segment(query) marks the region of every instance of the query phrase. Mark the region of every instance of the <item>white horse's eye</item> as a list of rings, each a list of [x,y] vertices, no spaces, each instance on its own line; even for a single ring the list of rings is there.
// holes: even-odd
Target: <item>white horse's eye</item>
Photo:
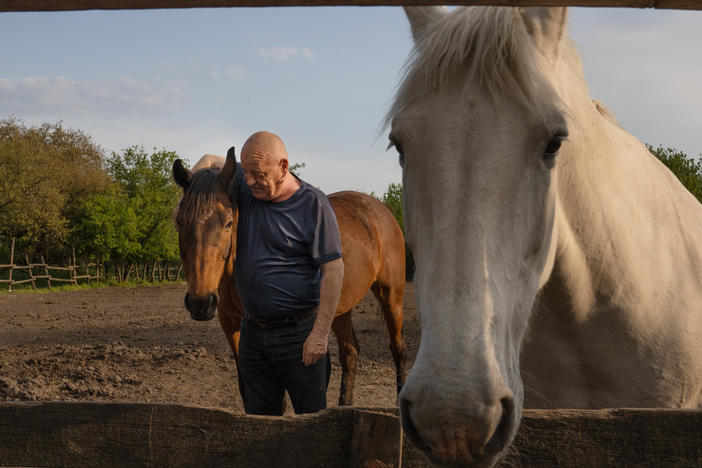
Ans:
[[[402,147],[396,140],[391,137],[389,137],[390,141],[388,148],[392,146],[396,147],[395,148],[398,153],[400,166],[404,168],[404,153]]]
[[[559,138],[555,138],[554,136],[549,142],[546,148],[545,153],[546,154],[556,154],[560,148],[561,146],[562,140]]]
[[[545,166],[549,169],[553,168],[555,164],[556,157],[561,147],[563,141],[567,139],[567,134],[558,134],[551,137],[551,138],[548,142],[543,154],[543,161]]]

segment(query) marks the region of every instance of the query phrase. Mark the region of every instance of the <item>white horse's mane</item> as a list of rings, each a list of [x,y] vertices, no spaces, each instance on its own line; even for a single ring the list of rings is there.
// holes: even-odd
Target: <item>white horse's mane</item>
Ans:
[[[421,98],[442,88],[459,71],[466,77],[465,84],[476,84],[485,88],[495,100],[507,98],[516,99],[537,114],[543,111],[538,104],[546,98],[560,107],[560,103],[555,92],[543,77],[540,67],[544,59],[537,50],[527,30],[519,8],[501,7],[462,7],[442,16],[421,35],[404,67],[403,79],[396,93],[394,102],[384,120],[385,127],[391,122],[393,117]]]

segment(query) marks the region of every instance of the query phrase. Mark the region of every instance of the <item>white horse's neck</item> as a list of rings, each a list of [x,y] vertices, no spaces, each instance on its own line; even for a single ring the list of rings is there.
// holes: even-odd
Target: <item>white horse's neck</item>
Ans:
[[[646,289],[657,289],[660,284],[655,272],[659,265],[677,264],[677,268],[686,268],[698,281],[702,273],[699,268],[700,251],[696,248],[691,252],[686,249],[686,256],[691,255],[690,261],[679,259],[679,245],[702,238],[702,206],[648,150],[642,143],[619,126],[612,117],[602,113],[591,100],[581,74],[579,61],[573,52],[562,51],[570,54],[566,58],[568,77],[561,77],[560,83],[570,83],[570,93],[559,90],[570,114],[570,141],[560,157],[558,169],[558,196],[560,215],[558,219],[558,258],[565,273],[572,268],[580,271],[572,277],[589,278],[589,285],[579,283],[576,291],[579,315],[592,311],[596,301],[606,300],[634,308],[634,302],[640,300]],[[587,268],[590,274],[582,275],[582,268]],[[583,85],[572,85],[579,80]]]
[[[694,354],[701,353],[700,336],[693,336],[702,326],[699,305],[702,301],[702,206],[648,150],[641,142],[628,133],[590,99],[577,57],[571,53],[555,81],[567,85],[569,90],[557,89],[569,113],[569,141],[559,156],[557,175],[556,256],[552,273],[537,302],[532,329],[534,339],[526,339],[522,355],[528,406],[618,406],[630,401],[639,401],[651,406],[697,406],[700,396],[687,393],[699,387],[699,382],[679,383],[690,370],[676,367],[662,350]],[[551,365],[549,372],[557,375],[559,370],[571,372],[570,385],[562,380],[553,384],[554,395],[543,392],[549,387],[549,377],[541,372],[554,349],[558,349],[561,357]],[[650,389],[629,389],[632,381],[649,381]],[[586,387],[594,383],[600,388],[599,393],[591,393]],[[591,366],[593,362],[602,362],[606,355],[608,367]],[[548,342],[552,348],[545,349],[537,342]],[[617,373],[608,373],[610,369],[628,369]]]

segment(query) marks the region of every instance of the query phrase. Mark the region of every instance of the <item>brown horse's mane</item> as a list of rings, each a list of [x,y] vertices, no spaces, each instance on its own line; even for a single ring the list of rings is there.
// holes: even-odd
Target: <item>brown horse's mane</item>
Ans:
[[[194,172],[191,180],[178,206],[177,213],[175,217],[175,221],[182,226],[187,226],[193,224],[197,218],[206,218],[213,212],[215,204],[217,191],[220,189],[218,181],[219,175],[219,168],[206,168]]]

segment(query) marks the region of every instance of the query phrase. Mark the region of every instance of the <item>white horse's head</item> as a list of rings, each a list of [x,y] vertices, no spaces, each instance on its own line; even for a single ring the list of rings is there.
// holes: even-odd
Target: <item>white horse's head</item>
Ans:
[[[552,77],[558,70],[566,19],[565,8],[460,8],[451,12],[435,7],[407,8],[416,47],[388,118],[392,121],[391,142],[399,151],[403,174],[406,233],[416,259],[415,289],[422,330],[421,344],[414,365],[400,397],[401,413],[407,436],[437,464],[490,466],[501,459],[514,437],[521,416],[523,389],[519,368],[520,347],[537,294],[549,275],[553,264],[556,209],[556,167],[561,144],[568,136],[567,116]]]

